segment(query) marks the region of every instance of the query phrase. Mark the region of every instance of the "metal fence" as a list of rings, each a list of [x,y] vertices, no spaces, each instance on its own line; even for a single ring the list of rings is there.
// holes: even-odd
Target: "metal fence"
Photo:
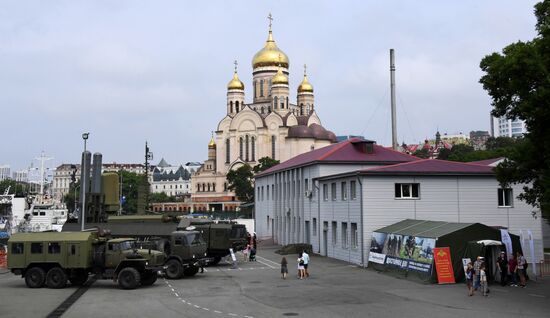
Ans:
[[[546,276],[550,276],[550,260],[543,260],[538,264],[539,268],[537,269],[539,272],[539,276],[542,277]]]

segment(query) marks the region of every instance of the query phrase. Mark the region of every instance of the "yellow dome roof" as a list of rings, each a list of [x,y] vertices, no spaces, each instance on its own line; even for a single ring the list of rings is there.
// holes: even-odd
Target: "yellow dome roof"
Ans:
[[[215,148],[216,146],[216,144],[214,140],[214,137],[212,136],[210,141],[208,145],[208,148]]]
[[[309,92],[313,93],[313,87],[308,80],[307,75],[304,74],[304,76],[303,80],[300,85],[299,84],[297,91],[299,92],[297,93],[305,92]]]
[[[252,65],[254,69],[258,67],[273,66],[277,66],[281,65],[282,67],[289,68],[289,60],[287,55],[277,47],[272,35],[272,31],[270,29],[268,37],[264,48],[257,52],[253,58]]]
[[[278,70],[278,71],[274,77],[272,79],[272,85],[280,84],[284,84],[288,85],[288,78],[282,71],[280,66]]]
[[[236,71],[235,71],[234,75],[231,81],[228,83],[227,88],[229,90],[233,89],[244,90],[244,85],[243,83],[239,78]]]

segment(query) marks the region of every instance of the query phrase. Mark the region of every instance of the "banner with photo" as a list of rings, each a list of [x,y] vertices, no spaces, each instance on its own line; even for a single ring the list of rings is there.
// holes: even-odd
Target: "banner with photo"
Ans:
[[[380,264],[381,254],[385,259],[384,264],[388,266],[395,267],[406,270],[410,270],[430,274],[431,273],[433,261],[433,252],[436,240],[432,238],[417,237],[413,236],[388,233],[373,232],[371,243],[370,253],[374,253],[373,261],[369,255],[369,260]]]

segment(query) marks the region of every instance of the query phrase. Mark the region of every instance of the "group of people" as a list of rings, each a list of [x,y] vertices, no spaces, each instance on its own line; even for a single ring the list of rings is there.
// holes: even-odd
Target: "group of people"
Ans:
[[[252,235],[249,233],[247,233],[247,244],[245,248],[243,249],[243,253],[244,261],[255,261],[256,259],[257,243],[257,237],[255,233]]]
[[[521,252],[518,252],[508,259],[505,252],[502,251],[497,260],[497,266],[500,276],[500,282],[502,286],[506,286],[509,282],[511,286],[518,287],[518,279],[519,281],[519,285],[524,289],[526,285],[527,275],[526,271],[528,264],[525,258]],[[487,267],[484,257],[478,256],[474,263],[470,262],[467,264],[466,273],[465,273],[469,297],[473,295],[476,290],[481,289],[483,296],[488,296],[488,292]]]
[[[301,280],[305,278],[309,277],[308,267],[310,259],[309,255],[306,251],[302,251],[304,252],[299,253],[299,256],[297,260],[298,265],[297,270],[298,268],[298,273],[297,277]],[[287,257],[282,257],[281,264],[281,273],[283,280],[284,278],[285,280],[288,275],[288,262],[286,258]]]

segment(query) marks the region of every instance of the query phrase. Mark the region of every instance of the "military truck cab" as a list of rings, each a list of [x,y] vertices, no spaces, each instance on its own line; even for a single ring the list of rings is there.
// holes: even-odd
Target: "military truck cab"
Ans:
[[[81,285],[85,283],[92,272],[99,278],[109,278],[117,282],[121,288],[132,289],[142,285],[151,285],[157,280],[157,271],[163,270],[164,254],[158,251],[136,249],[134,239],[115,239],[111,240],[101,235],[100,231],[84,231],[80,232],[60,232],[18,233],[13,235],[8,242],[8,268],[15,274],[23,276],[28,287],[33,288],[39,288],[45,286],[52,288],[64,288],[68,281],[74,285]]]
[[[165,245],[165,253],[168,255],[166,265],[166,274],[169,279],[177,279],[186,276],[193,276],[198,272],[199,268],[205,266],[209,260],[206,257],[207,245],[199,231],[193,230],[173,231],[170,237],[170,244]]]

